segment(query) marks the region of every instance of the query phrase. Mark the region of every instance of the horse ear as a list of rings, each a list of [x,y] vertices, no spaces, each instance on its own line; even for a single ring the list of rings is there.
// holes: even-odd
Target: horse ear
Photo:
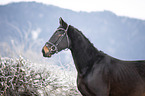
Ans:
[[[61,16],[59,19],[60,26],[61,24],[62,26],[62,24],[64,21]]]
[[[60,25],[64,27],[68,26],[67,25],[66,21],[65,23],[64,21],[60,16],[59,21]]]

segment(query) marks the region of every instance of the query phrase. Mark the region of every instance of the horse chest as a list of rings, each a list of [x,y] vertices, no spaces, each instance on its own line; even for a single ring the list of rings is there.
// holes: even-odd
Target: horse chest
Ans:
[[[78,76],[77,81],[78,90],[80,91],[83,96],[95,96],[95,95],[92,91],[92,89],[91,91],[88,85],[88,81],[87,83],[86,76],[85,78],[81,76]]]
[[[78,75],[77,82],[79,91],[84,95],[82,96],[97,96],[95,95],[100,96],[109,96],[107,95],[108,93],[108,85],[103,79],[103,75],[101,73],[103,72],[99,69],[95,68],[95,70],[91,70],[88,74],[84,76]]]

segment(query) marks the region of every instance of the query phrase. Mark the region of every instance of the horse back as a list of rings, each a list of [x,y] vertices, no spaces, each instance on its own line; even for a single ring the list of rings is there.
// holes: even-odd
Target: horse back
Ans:
[[[145,61],[132,61],[134,64],[136,68],[136,69],[141,77],[142,77],[142,78],[145,82]]]

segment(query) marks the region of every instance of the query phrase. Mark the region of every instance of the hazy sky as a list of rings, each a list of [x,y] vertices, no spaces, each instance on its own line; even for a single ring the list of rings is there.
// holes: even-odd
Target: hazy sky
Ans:
[[[85,11],[89,12],[94,11],[99,11],[108,10],[113,12],[117,14],[117,15],[126,16],[130,17],[137,18],[145,20],[145,0],[0,0],[0,4],[6,4],[11,2],[28,1],[33,1],[42,2],[46,4],[50,4],[61,7],[61,8],[65,8],[70,9],[76,11]]]

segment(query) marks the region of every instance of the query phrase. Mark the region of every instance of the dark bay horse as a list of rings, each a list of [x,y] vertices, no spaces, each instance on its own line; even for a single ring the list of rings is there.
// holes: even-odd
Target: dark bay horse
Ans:
[[[112,57],[96,49],[90,41],[77,29],[70,25],[69,25],[60,18],[60,25],[57,29],[56,31],[50,39],[45,45],[42,50],[43,56],[46,57],[50,57],[54,54],[61,51],[62,50],[67,48],[70,49],[73,57],[76,68],[78,73],[77,82],[78,88],[82,95],[85,96],[145,96],[145,61],[123,61]]]

